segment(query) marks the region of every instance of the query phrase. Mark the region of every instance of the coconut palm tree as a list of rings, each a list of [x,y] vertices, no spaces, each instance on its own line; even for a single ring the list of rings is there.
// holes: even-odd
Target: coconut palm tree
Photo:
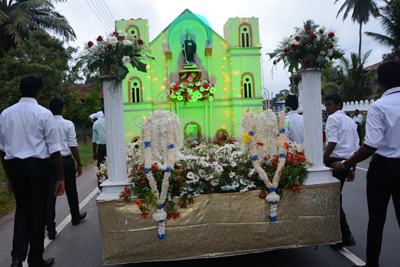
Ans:
[[[372,51],[370,49],[361,59],[361,66],[359,63],[360,59],[356,53],[351,53],[350,60],[344,57],[340,59],[341,64],[335,67],[332,66],[324,72],[324,86],[322,89],[322,95],[326,94],[335,93],[340,95],[344,101],[358,101],[367,99],[373,94],[370,78],[374,68],[367,72],[363,70],[365,64]]]
[[[399,52],[400,44],[400,0],[391,0],[389,1],[385,0],[386,6],[380,8],[381,12],[378,17],[382,26],[383,30],[386,34],[386,35],[370,32],[365,32],[366,35],[371,37],[381,44],[388,46],[392,49],[392,54],[386,55],[386,59],[394,59],[400,57],[400,50]]]
[[[53,3],[60,2],[66,2],[66,0],[0,0],[0,60],[2,55],[8,51],[12,47],[17,47],[23,38],[29,37],[30,33],[35,30],[50,31],[63,37],[67,41],[76,39],[75,33],[64,16],[54,10],[54,7]]]
[[[359,23],[359,48],[358,53],[359,63],[361,66],[361,54],[362,32],[362,24],[366,24],[369,20],[371,15],[377,17],[379,13],[379,10],[374,0],[346,0],[339,9],[337,16],[338,17],[341,12],[344,11],[343,16],[343,21],[347,18],[351,10],[353,10],[351,17],[352,21]],[[340,0],[335,0],[334,4],[335,4]]]

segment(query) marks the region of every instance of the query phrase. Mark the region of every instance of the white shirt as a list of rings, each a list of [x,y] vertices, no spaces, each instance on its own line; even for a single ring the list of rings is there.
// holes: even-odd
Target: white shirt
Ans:
[[[102,111],[98,111],[100,112],[94,113],[89,116],[92,120],[97,119],[97,120],[103,117],[104,117],[104,113]]]
[[[297,111],[293,111],[287,115],[285,121],[286,135],[289,140],[294,142],[298,144],[303,144],[304,142],[304,129],[303,116],[299,115]]]
[[[385,157],[400,159],[400,138],[399,140],[400,132],[400,87],[396,87],[388,90],[382,95],[382,98],[373,103],[369,108],[366,124],[366,135],[364,144],[377,149],[375,153]]]
[[[360,113],[359,115],[353,117],[354,122],[359,123],[359,125],[361,125],[363,121],[363,117]]]
[[[338,110],[332,114],[328,117],[325,130],[328,142],[337,143],[330,157],[347,159],[351,157],[359,148],[359,139],[357,131],[357,126],[352,119],[345,114],[343,110]]]
[[[66,120],[60,115],[54,115],[54,118],[55,126],[58,137],[57,141],[61,146],[61,156],[68,156],[72,154],[70,147],[77,147],[77,145],[76,134],[74,125],[71,121],[67,120]]]
[[[95,143],[104,145],[106,144],[106,140],[105,123],[105,117],[102,117],[102,118],[96,121],[93,125],[93,135],[92,142]]]
[[[51,112],[38,104],[34,98],[26,97],[22,97],[18,103],[4,110],[0,115],[0,150],[6,153],[5,159],[8,160],[16,158],[25,159],[30,157],[43,159],[51,157],[50,155],[61,150],[61,148],[57,141],[57,133],[55,130],[54,119]]]

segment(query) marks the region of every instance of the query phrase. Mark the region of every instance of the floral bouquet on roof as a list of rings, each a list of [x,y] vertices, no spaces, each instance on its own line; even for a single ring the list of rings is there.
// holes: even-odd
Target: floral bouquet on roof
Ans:
[[[274,59],[273,64],[276,65],[279,61],[284,61],[285,67],[288,66],[291,73],[299,71],[299,64],[301,64],[301,69],[314,68],[319,68],[324,69],[328,60],[337,59],[341,58],[344,54],[337,44],[338,40],[333,30],[328,30],[323,26],[319,28],[312,20],[307,20],[302,28],[295,28],[296,32],[289,37],[280,42],[277,49],[272,53],[267,53],[271,59]]]
[[[146,58],[154,59],[154,58],[144,53],[140,53],[146,46],[142,40],[133,38],[126,33],[119,35],[116,31],[107,37],[98,36],[94,42],[90,41],[84,44],[84,50],[80,60],[74,68],[78,68],[85,64],[86,64],[88,69],[92,72],[96,72],[103,76],[114,75],[116,76],[116,83],[120,82],[125,78],[129,71],[127,64],[131,64],[132,68],[136,68],[142,72],[147,72],[147,64],[140,61],[141,59]]]
[[[207,79],[201,78],[195,73],[194,74],[186,73],[181,78],[179,82],[172,83],[169,92],[170,98],[176,101],[191,102],[203,101],[206,100],[213,101],[215,91],[214,84],[211,84]]]

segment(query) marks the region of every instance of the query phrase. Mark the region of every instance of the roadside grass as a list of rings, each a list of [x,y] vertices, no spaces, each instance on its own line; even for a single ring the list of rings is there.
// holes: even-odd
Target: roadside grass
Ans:
[[[2,166],[1,161],[0,162],[0,218],[14,211],[16,207],[14,195],[8,191],[6,177],[5,173]],[[92,144],[91,140],[88,140],[87,145],[84,145],[83,140],[78,139],[78,148],[82,164],[83,164],[83,170],[87,169],[97,162],[93,159],[92,148]]]

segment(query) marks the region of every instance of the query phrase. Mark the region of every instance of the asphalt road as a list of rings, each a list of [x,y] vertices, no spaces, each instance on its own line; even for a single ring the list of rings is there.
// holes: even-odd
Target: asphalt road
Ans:
[[[365,253],[368,216],[365,190],[366,186],[365,178],[369,160],[359,164],[356,173],[356,180],[352,183],[346,183],[343,190],[343,204],[347,218],[357,245],[346,249],[351,253],[346,253],[353,261],[338,251],[331,248],[327,245],[314,246],[272,251],[262,253],[231,257],[184,261],[164,262],[176,266],[184,266],[202,264],[224,264],[234,266],[246,264],[248,266],[294,266],[298,267],[323,266],[329,267],[346,266],[352,266],[358,258],[365,261]],[[74,226],[68,221],[69,210],[65,194],[57,198],[57,213],[56,217],[57,225],[66,225],[53,241],[48,243],[45,250],[44,258],[55,257],[54,267],[92,267],[103,266],[102,259],[102,246],[98,221],[98,215],[96,203],[97,191],[94,191],[97,185],[94,168],[90,167],[77,179],[79,198],[85,205],[82,210],[88,212],[87,218],[78,225]],[[400,230],[396,218],[392,202],[390,201],[384,233],[380,263],[382,267],[400,267]],[[13,218],[0,225],[0,266],[10,266],[11,260],[11,251],[13,224],[14,219]],[[152,266],[159,265],[160,261],[151,263],[125,264],[125,266]],[[107,265],[111,266],[122,266],[120,265]]]

